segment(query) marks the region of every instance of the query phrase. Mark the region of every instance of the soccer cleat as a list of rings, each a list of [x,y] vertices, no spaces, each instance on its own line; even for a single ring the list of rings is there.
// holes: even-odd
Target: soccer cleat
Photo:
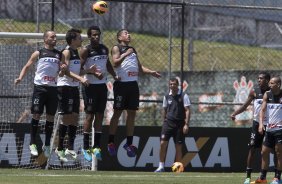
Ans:
[[[77,153],[73,150],[66,149],[65,154],[66,156],[69,155],[73,158],[72,159],[76,160],[77,158]]]
[[[244,184],[250,184],[250,178],[246,178],[244,182]]]
[[[100,160],[101,162],[102,158],[101,153],[101,149],[99,148],[96,148],[92,149],[92,151],[93,155],[98,159],[96,160]]]
[[[45,157],[49,158],[51,154],[50,151],[50,146],[46,146],[44,145],[42,146],[42,150],[44,153]]]
[[[161,172],[165,172],[164,168],[158,167],[160,168],[157,168],[154,172],[156,173]]]
[[[258,178],[254,181],[250,182],[250,184],[257,184],[258,183],[267,184],[267,180],[266,179],[262,179]]]
[[[37,146],[34,144],[33,144],[29,146],[31,154],[31,155],[36,156],[38,156]]]
[[[127,155],[130,157],[135,157],[136,155],[136,153],[135,153],[137,149],[134,145],[128,145],[126,144],[122,147],[127,151]]]
[[[278,178],[273,178],[272,182],[269,184],[280,184],[280,182]]]
[[[85,159],[86,160],[90,162],[92,161],[92,157],[91,150],[89,149],[86,150],[82,148],[81,150]]]
[[[68,162],[68,158],[67,160],[64,150],[59,151],[59,150],[56,149],[55,152],[57,155],[60,161],[64,162]]]
[[[114,143],[110,143],[109,145],[108,143],[108,151],[111,156],[115,156],[117,153],[116,148]]]

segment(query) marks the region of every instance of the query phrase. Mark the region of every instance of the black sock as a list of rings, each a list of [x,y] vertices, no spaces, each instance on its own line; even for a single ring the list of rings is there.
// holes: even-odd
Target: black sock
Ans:
[[[52,135],[54,122],[52,122],[46,121],[45,128],[45,146],[50,146],[50,142]]]
[[[74,150],[74,141],[76,136],[77,126],[69,125],[68,128],[68,149],[70,150]]]
[[[261,170],[260,180],[261,179],[262,180],[266,179],[267,170]]]
[[[248,168],[246,169],[247,177],[247,178],[251,178],[252,168]]]
[[[274,179],[276,176],[277,172],[277,168],[275,166],[274,168]]]
[[[62,124],[60,124],[59,127],[59,138],[58,149],[59,151],[63,150],[64,146],[64,139],[66,134],[67,128],[68,127]]]
[[[127,136],[127,145],[129,145],[127,146],[132,145],[133,140],[133,136]]]
[[[86,132],[83,133],[84,139],[83,138],[84,144],[84,148],[85,150],[89,149],[89,139],[90,133]]]
[[[281,178],[281,171],[279,170],[278,169],[275,175],[275,179],[276,177],[279,181]]]
[[[30,145],[33,144],[37,143],[36,142],[36,137],[39,121],[40,120],[36,120],[32,118],[31,122],[30,133],[31,134],[30,137],[31,135],[30,140]]]
[[[100,142],[101,134],[103,133],[99,132],[95,132],[94,137],[94,144],[93,148],[100,148]]]
[[[111,144],[109,143],[114,143],[114,141],[115,135],[109,135],[108,143]]]

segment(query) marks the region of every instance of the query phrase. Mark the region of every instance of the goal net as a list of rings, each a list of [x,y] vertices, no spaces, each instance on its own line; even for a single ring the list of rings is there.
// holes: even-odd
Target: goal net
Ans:
[[[32,116],[30,112],[31,97],[33,90],[34,67],[30,70],[21,82],[21,83],[16,86],[14,85],[14,81],[18,76],[22,68],[26,63],[33,52],[38,49],[43,47],[43,33],[10,33],[0,32],[0,73],[0,84],[1,88],[0,93],[0,107],[1,111],[0,116],[0,132],[1,136],[0,151],[0,160],[9,160],[9,163],[19,168],[37,168],[60,169],[76,169],[83,170],[96,169],[95,158],[92,163],[85,161],[80,150],[83,144],[83,127],[84,113],[80,113],[79,126],[77,132],[77,136],[75,140],[74,149],[78,154],[78,158],[75,160],[69,159],[69,161],[65,163],[61,163],[54,151],[57,146],[58,134],[54,127],[53,135],[57,135],[54,139],[54,144],[51,156],[48,161],[41,150],[42,143],[45,139],[44,127],[45,121],[45,115],[43,114],[39,123],[38,139],[40,140],[41,144],[38,144],[39,156],[37,157],[32,157],[29,150],[30,135],[22,133],[20,132],[29,132],[30,122]],[[65,35],[61,34],[57,34],[57,49],[61,50],[66,44],[64,39]],[[26,123],[26,130],[18,131],[16,125],[22,123]],[[84,39],[84,45],[87,40],[85,35],[82,35]],[[65,139],[65,143],[67,146],[67,136]],[[83,111],[83,107],[81,107],[81,111]],[[57,116],[55,119],[55,124],[56,122]]]

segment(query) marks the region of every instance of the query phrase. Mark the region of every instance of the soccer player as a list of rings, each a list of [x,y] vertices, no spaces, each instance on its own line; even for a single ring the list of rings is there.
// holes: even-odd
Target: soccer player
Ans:
[[[258,86],[254,88],[250,91],[247,99],[245,103],[238,109],[231,114],[231,118],[234,122],[236,115],[237,115],[245,111],[249,105],[253,102],[254,103],[253,114],[253,120],[252,129],[249,142],[248,144],[249,148],[247,160],[247,164],[246,173],[247,175],[244,184],[249,184],[251,179],[252,167],[253,159],[255,151],[256,150],[261,148],[264,136],[264,133],[260,134],[258,131],[261,106],[263,99],[263,97],[264,93],[270,89],[268,85],[268,83],[270,79],[270,74],[269,74],[265,72],[261,72],[258,76],[257,80],[258,82]],[[264,125],[266,125],[268,119],[264,119]]]
[[[127,142],[123,147],[127,152],[128,157],[134,157],[136,154],[136,147],[132,144],[133,140],[134,126],[136,111],[139,107],[139,96],[138,77],[140,73],[149,74],[160,79],[161,75],[157,72],[149,69],[141,65],[138,58],[136,50],[132,47],[129,44],[131,40],[130,34],[125,28],[117,32],[117,38],[118,44],[114,46],[111,51],[112,55],[112,60],[115,70],[117,74],[121,79],[120,81],[115,81],[113,85],[114,95],[114,110],[113,115],[110,121],[108,148],[109,154],[112,156],[116,155],[116,148],[114,143],[114,139],[119,119],[123,111],[126,110],[127,114],[126,120],[127,134]]]
[[[271,184],[279,184],[281,179],[282,163],[282,105],[282,98],[281,81],[280,77],[275,76],[271,78],[269,84],[270,90],[265,93],[263,97],[263,101],[261,106],[259,126],[259,133],[262,135],[265,129],[264,124],[264,118],[267,114],[268,119],[265,136],[262,148],[261,155],[262,153],[261,173],[260,177],[255,181],[250,183],[267,183],[266,176],[269,164],[269,156],[270,152],[274,149],[277,156],[277,170]]]
[[[190,108],[191,103],[187,94],[183,94],[181,90],[179,90],[179,81],[175,78],[171,78],[169,82],[169,86],[170,90],[169,94],[164,96],[163,103],[163,124],[161,134],[160,155],[159,153],[160,158],[159,167],[154,172],[164,172],[165,160],[168,144],[169,139],[173,136],[176,151],[175,162],[181,162],[182,156],[182,150],[184,139],[184,135],[188,133],[191,113]]]
[[[85,78],[89,81],[90,85],[86,87],[82,90],[83,94],[85,110],[86,114],[86,118],[84,122],[84,134],[83,132],[84,140],[84,145],[82,150],[84,157],[87,161],[92,161],[92,153],[98,160],[102,159],[101,155],[100,142],[102,131],[102,124],[107,101],[107,92],[108,92],[106,83],[107,81],[107,72],[109,72],[116,81],[118,78],[109,60],[108,56],[109,52],[108,48],[104,45],[100,43],[101,31],[98,26],[90,26],[87,31],[87,35],[90,40],[90,44],[83,48],[82,48],[80,53],[82,65],[86,71],[93,65],[95,65],[97,70],[94,74],[86,74]],[[94,143],[93,147],[89,148],[89,136],[91,131],[92,123],[95,116],[94,125]]]
[[[58,101],[57,96],[57,78],[61,67],[61,72],[66,73],[71,76],[87,84],[87,80],[72,73],[67,71],[66,66],[64,62],[65,59],[61,52],[55,49],[56,43],[56,33],[53,31],[46,31],[43,36],[44,42],[44,48],[38,50],[33,53],[26,64],[22,69],[19,76],[15,81],[15,85],[16,84],[20,83],[23,78],[29,70],[34,63],[37,62],[37,64],[34,81],[34,89],[32,97],[32,102],[31,111],[32,115],[31,126],[31,130],[30,151],[33,156],[38,156],[38,152],[36,144],[36,135],[40,118],[44,110],[44,106],[46,109],[45,138],[45,143],[42,149],[46,157],[50,157],[50,141],[52,134],[54,122],[54,116],[57,110]]]
[[[59,76],[57,85],[58,87],[58,96],[59,100],[58,113],[60,116],[59,123],[59,139],[58,146],[55,152],[56,152],[60,160],[67,163],[68,159],[65,157],[69,155],[74,159],[77,159],[77,154],[74,150],[74,141],[76,136],[76,132],[78,124],[79,118],[80,99],[79,92],[79,81],[72,78],[66,75],[64,75],[60,77]],[[62,52],[65,58],[65,62],[69,70],[75,74],[80,76],[81,69],[81,65],[80,58],[78,52],[78,48],[81,47],[82,41],[81,34],[81,30],[75,29],[71,29],[67,31],[65,39],[68,45]],[[68,147],[64,150],[64,140],[67,130],[68,132]],[[91,72],[89,69],[87,72]],[[95,70],[92,71],[95,72]]]

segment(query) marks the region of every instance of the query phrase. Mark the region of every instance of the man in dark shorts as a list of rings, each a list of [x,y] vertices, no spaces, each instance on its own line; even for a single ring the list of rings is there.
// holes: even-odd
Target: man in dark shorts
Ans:
[[[261,173],[260,177],[255,181],[250,183],[267,183],[266,178],[267,172],[269,165],[269,155],[272,150],[274,150],[277,157],[276,166],[277,164],[277,170],[273,179],[270,184],[277,184],[281,183],[282,161],[282,97],[281,82],[281,78],[277,76],[271,78],[269,84],[270,90],[266,92],[263,97],[263,102],[261,106],[259,126],[259,132],[261,135],[265,131],[265,136],[261,152],[262,156]],[[268,119],[267,124],[265,129],[264,122],[264,118],[266,115]]]
[[[258,132],[260,111],[264,93],[269,90],[268,83],[270,79],[270,74],[269,74],[265,72],[261,72],[258,76],[257,81],[258,79],[258,86],[252,89],[251,90],[245,103],[238,109],[231,114],[231,118],[234,122],[236,115],[237,115],[245,111],[252,102],[254,103],[253,106],[253,120],[252,129],[248,146],[249,146],[249,150],[247,160],[247,164],[246,173],[247,175],[244,184],[250,184],[252,170],[252,166],[254,154],[256,150],[261,148],[264,136],[264,132],[262,135]],[[267,121],[265,118],[264,125],[266,125]]]
[[[90,85],[82,89],[86,116],[84,123],[84,128],[83,137],[84,145],[82,151],[84,158],[88,161],[92,161],[92,153],[98,160],[102,160],[100,141],[102,133],[102,124],[104,116],[104,112],[106,107],[108,91],[106,83],[107,83],[107,73],[110,73],[115,80],[119,80],[109,60],[108,54],[109,54],[108,48],[104,45],[100,43],[101,31],[98,26],[92,26],[88,28],[87,35],[90,41],[90,44],[81,49],[80,53],[82,65],[85,70],[89,70],[91,66],[96,65],[97,72],[93,74],[88,72],[85,77],[89,82]],[[94,144],[91,148],[89,144],[89,139],[93,120],[94,120]]]
[[[58,77],[58,83],[57,83],[59,103],[58,109],[59,119],[59,129],[58,127],[59,135],[58,147],[55,151],[59,158],[63,162],[67,162],[68,160],[66,156],[75,160],[77,158],[77,154],[74,148],[74,142],[79,119],[80,96],[79,93],[79,81],[72,78],[66,75]],[[72,28],[66,32],[66,41],[68,45],[64,48],[62,52],[65,58],[65,62],[70,71],[79,76],[81,72],[81,65],[80,58],[78,52],[78,48],[81,47],[82,41],[81,34],[81,30],[76,29]],[[64,147],[64,141],[66,133],[68,133],[68,144],[66,150]]]
[[[42,149],[46,157],[50,157],[50,142],[53,130],[54,120],[54,116],[57,110],[58,103],[57,90],[57,77],[61,69],[69,75],[76,78],[84,83],[88,83],[86,80],[72,73],[67,71],[65,63],[65,59],[61,52],[55,49],[56,43],[56,33],[53,31],[46,31],[43,36],[44,42],[44,48],[34,52],[26,64],[22,69],[19,76],[15,81],[15,85],[16,84],[20,83],[23,78],[35,62],[37,62],[36,70],[34,80],[34,89],[32,97],[32,101],[31,112],[33,114],[31,122],[31,134],[30,147],[31,155],[38,156],[38,152],[36,142],[36,137],[39,121],[45,106],[46,110],[45,137],[45,142]]]
[[[160,159],[159,166],[154,172],[165,172],[165,160],[169,139],[173,136],[176,151],[175,162],[180,162],[182,158],[182,150],[185,134],[187,134],[189,129],[189,125],[191,113],[190,108],[191,103],[187,94],[183,94],[179,89],[179,83],[176,78],[172,78],[169,82],[170,91],[168,95],[164,96],[163,103],[164,112],[163,115],[164,120],[163,123],[161,135],[160,156],[159,161]]]
[[[136,114],[136,110],[138,110],[139,106],[139,96],[138,77],[140,73],[149,74],[160,79],[161,75],[157,72],[149,69],[141,65],[138,58],[136,50],[132,47],[129,44],[131,40],[130,33],[125,29],[121,29],[123,30],[118,31],[117,36],[118,44],[114,46],[111,51],[112,55],[112,59],[113,65],[117,74],[120,79],[119,81],[115,81],[113,86],[114,96],[114,112],[112,117],[110,121],[109,136],[108,145],[108,151],[111,156],[116,155],[116,147],[114,143],[114,139],[116,132],[120,116],[125,109],[127,113],[126,121],[127,133],[127,139],[126,144],[122,146],[126,150],[129,157],[133,157],[137,154],[135,153],[136,147],[131,143],[133,142],[134,126]]]

